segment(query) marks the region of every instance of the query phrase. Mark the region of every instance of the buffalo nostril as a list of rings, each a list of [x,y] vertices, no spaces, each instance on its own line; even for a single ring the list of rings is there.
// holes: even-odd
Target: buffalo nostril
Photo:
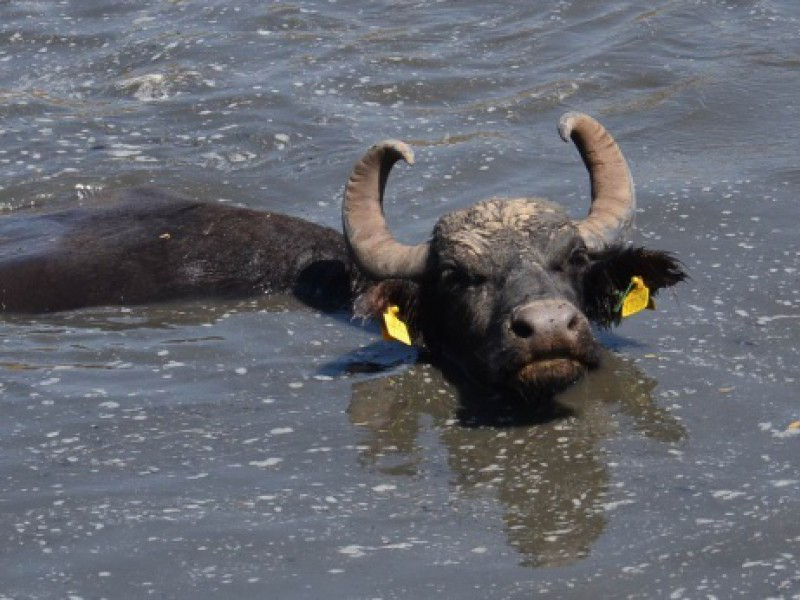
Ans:
[[[533,326],[523,320],[517,319],[512,322],[511,327],[512,331],[517,337],[525,339],[533,336],[534,332]]]
[[[579,316],[576,312],[571,318],[567,324],[568,330],[573,331],[579,328],[581,321]]]

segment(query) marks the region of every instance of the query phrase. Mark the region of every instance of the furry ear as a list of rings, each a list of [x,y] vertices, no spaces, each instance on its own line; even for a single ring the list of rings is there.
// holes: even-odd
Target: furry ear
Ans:
[[[683,281],[688,277],[681,262],[669,252],[631,246],[613,246],[593,256],[592,261],[584,276],[583,284],[584,296],[584,312],[588,318],[602,327],[609,327],[619,324],[621,317],[616,309],[622,295],[634,276],[641,277],[646,286],[650,289],[650,295],[655,296],[660,289],[672,286]]]
[[[413,339],[419,338],[418,315],[417,308],[418,304],[419,286],[407,280],[391,279],[382,281],[370,286],[355,299],[353,306],[354,317],[366,320],[373,318],[380,318],[389,306],[398,306],[400,310],[400,316],[409,329]]]

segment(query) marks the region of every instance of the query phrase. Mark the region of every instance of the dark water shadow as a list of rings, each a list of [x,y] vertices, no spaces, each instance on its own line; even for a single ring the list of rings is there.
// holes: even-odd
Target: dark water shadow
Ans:
[[[502,506],[504,527],[509,544],[519,552],[521,564],[533,567],[568,565],[586,556],[604,529],[606,505],[612,500],[609,471],[602,444],[629,426],[649,438],[669,443],[683,440],[687,434],[681,424],[653,401],[652,393],[658,382],[640,372],[633,364],[607,352],[602,367],[556,398],[550,407],[533,412],[526,420],[519,414],[509,416],[507,406],[498,411],[504,418],[464,419],[465,404],[457,389],[434,367],[421,363],[404,371],[355,383],[348,412],[352,423],[365,431],[360,458],[363,467],[396,476],[423,477],[431,436],[445,447],[454,490],[466,497],[471,490],[493,490]]]
[[[635,339],[624,336],[613,330],[596,330],[595,333],[598,340],[603,347],[613,351],[617,351],[631,349],[640,349],[646,346]]]
[[[366,327],[374,330],[376,341],[340,355],[319,367],[317,374],[324,376],[336,378],[365,374],[390,374],[396,368],[407,365],[413,365],[425,361],[423,352],[417,348],[396,343],[382,341],[380,333],[376,327],[368,325]],[[347,321],[354,326],[363,327],[356,321]]]

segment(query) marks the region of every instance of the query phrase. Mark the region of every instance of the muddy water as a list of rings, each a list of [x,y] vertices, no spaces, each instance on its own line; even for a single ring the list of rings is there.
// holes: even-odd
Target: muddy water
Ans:
[[[393,136],[413,143],[419,162],[394,173],[387,212],[395,230],[409,243],[424,239],[437,215],[492,195],[541,194],[562,202],[579,217],[587,206],[588,179],[573,148],[559,142],[554,124],[565,109],[594,113],[616,135],[630,162],[638,190],[637,241],[679,252],[693,280],[661,298],[657,312],[633,318],[604,340],[609,350],[604,367],[562,396],[562,411],[540,422],[489,420],[462,404],[438,372],[343,315],[319,315],[283,298],[95,309],[42,317],[5,316],[0,324],[0,598],[186,598],[427,598],[623,597],[646,598],[800,597],[800,438],[790,425],[800,418],[799,134],[800,5],[792,0],[616,2],[319,2],[297,3],[160,1],[128,2],[0,2],[0,206],[5,213],[78,205],[96,189],[151,182],[198,197],[298,215],[337,227],[341,188],[353,160],[373,141]],[[384,365],[381,373],[361,373],[363,362]]]

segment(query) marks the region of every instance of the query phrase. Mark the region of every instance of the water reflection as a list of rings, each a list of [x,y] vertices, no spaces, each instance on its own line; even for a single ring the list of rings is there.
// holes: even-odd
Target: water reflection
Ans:
[[[489,490],[496,494],[502,505],[508,542],[520,553],[522,563],[529,566],[557,566],[571,563],[587,555],[605,526],[604,504],[609,501],[610,474],[601,443],[615,434],[621,420],[632,422],[634,427],[650,438],[674,443],[686,435],[680,423],[656,405],[651,395],[658,382],[642,374],[634,365],[607,352],[603,367],[557,398],[557,405],[546,412],[519,414],[505,407],[491,412],[470,407],[479,406],[455,391],[437,369],[422,364],[394,376],[372,379],[354,384],[349,413],[352,422],[366,430],[360,457],[364,465],[392,475],[419,476],[425,452],[426,432],[433,430],[446,448],[455,491]]]

